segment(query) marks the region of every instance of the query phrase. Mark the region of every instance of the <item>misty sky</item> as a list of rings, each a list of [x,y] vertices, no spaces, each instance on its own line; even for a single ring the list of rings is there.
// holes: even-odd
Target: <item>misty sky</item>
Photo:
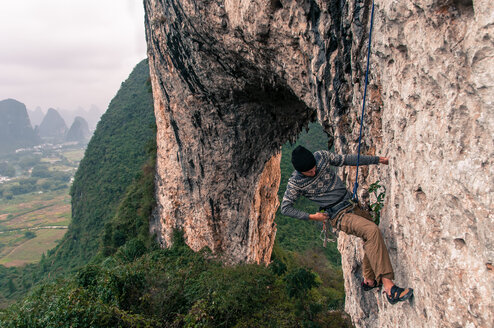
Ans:
[[[24,103],[30,109],[40,106],[45,110],[50,107],[74,110],[80,105],[87,110],[91,104],[96,104],[101,110],[105,110],[121,84],[128,76],[135,65],[146,56],[146,49],[144,29],[144,13],[142,0],[0,0],[0,99],[13,98]]]

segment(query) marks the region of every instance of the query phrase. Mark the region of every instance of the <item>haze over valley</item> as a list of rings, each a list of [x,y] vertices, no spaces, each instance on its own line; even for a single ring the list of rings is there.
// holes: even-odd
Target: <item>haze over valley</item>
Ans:
[[[69,187],[92,133],[85,118],[76,115],[68,127],[60,114],[51,107],[41,119],[38,125],[32,126],[25,105],[13,98],[0,101],[0,166],[0,264],[7,266],[18,266],[39,261],[45,252],[54,247],[66,232],[71,218]],[[100,113],[96,112],[91,119],[95,121],[99,119]]]

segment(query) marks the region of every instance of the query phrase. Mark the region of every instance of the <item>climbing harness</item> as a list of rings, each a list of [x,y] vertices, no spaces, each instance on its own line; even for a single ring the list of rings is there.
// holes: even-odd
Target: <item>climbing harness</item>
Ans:
[[[322,230],[320,234],[320,238],[323,242],[323,247],[326,247],[328,241],[335,242],[338,234],[339,227],[339,223],[336,224],[337,227],[334,231],[330,221],[339,217],[342,217],[338,214],[344,210],[349,208],[351,204],[348,203],[349,199],[347,194],[345,194],[335,203],[338,205],[331,207],[320,207],[319,210],[321,213],[325,213],[330,217],[323,222],[323,226]]]
[[[328,241],[332,242],[336,242],[336,239],[338,236],[339,231],[341,231],[341,221],[344,215],[348,213],[353,213],[368,220],[373,221],[373,219],[369,211],[360,207],[360,205],[352,200],[348,200],[348,205],[341,208],[335,216],[324,221],[322,230],[320,234],[320,238],[323,242],[323,247],[326,247]],[[334,227],[330,222],[334,221]]]
[[[365,82],[363,100],[361,119],[359,138],[358,149],[357,163],[356,168],[356,173],[355,182],[354,186],[352,199],[357,202],[358,198],[357,193],[358,185],[359,163],[360,157],[360,153],[362,134],[364,120],[366,97],[368,82],[369,63],[371,48],[371,39],[373,27],[374,15],[374,0],[372,3],[371,18],[368,47],[367,60],[367,64],[365,78]]]
[[[324,221],[323,224],[323,228],[320,234],[320,238],[323,242],[323,247],[326,247],[328,241],[332,242],[336,242],[336,238],[338,237],[338,234],[341,229],[341,221],[342,217],[346,214],[354,211],[358,206],[354,203],[349,200],[347,205],[341,208],[335,216]],[[334,227],[330,222],[335,221]]]

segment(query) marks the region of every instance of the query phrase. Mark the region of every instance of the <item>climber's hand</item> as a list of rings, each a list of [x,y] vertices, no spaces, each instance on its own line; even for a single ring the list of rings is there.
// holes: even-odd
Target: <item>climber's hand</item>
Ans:
[[[389,159],[386,157],[379,157],[379,163],[382,164],[388,165],[389,163]]]
[[[327,213],[319,212],[318,213],[312,214],[309,215],[309,219],[312,220],[324,222],[325,221],[328,219],[329,219],[329,215]]]

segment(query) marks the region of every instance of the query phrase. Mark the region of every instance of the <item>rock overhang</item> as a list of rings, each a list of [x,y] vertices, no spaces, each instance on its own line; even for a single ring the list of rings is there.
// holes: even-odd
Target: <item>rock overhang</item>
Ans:
[[[150,1],[145,1],[150,64],[158,125],[157,213],[156,226],[164,246],[171,228],[184,229],[189,245],[195,249],[208,246],[230,262],[268,262],[275,231],[273,220],[278,201],[275,196],[280,177],[276,164],[281,143],[297,135],[302,126],[315,115],[333,139],[336,151],[349,152],[356,148],[363,81],[370,2],[358,1]],[[386,318],[397,318],[413,327],[428,322],[435,324],[481,325],[492,321],[492,297],[486,294],[486,286],[493,287],[492,268],[492,194],[489,185],[492,160],[493,107],[492,94],[493,5],[487,0],[478,0],[467,6],[461,1],[376,2],[376,37],[374,42],[363,149],[366,154],[390,156],[390,167],[365,170],[360,185],[380,179],[389,189],[381,227],[389,247],[399,283],[412,285],[420,296],[412,304],[391,308],[378,296],[358,293],[360,244],[345,235],[340,241],[347,294],[347,309],[357,326],[385,326],[393,324]],[[426,288],[444,285],[441,296],[448,301],[438,304]],[[353,180],[353,171],[340,171],[342,179]],[[166,38],[174,42],[168,51]],[[420,261],[425,255],[432,261]],[[472,288],[471,275],[476,277]]]

